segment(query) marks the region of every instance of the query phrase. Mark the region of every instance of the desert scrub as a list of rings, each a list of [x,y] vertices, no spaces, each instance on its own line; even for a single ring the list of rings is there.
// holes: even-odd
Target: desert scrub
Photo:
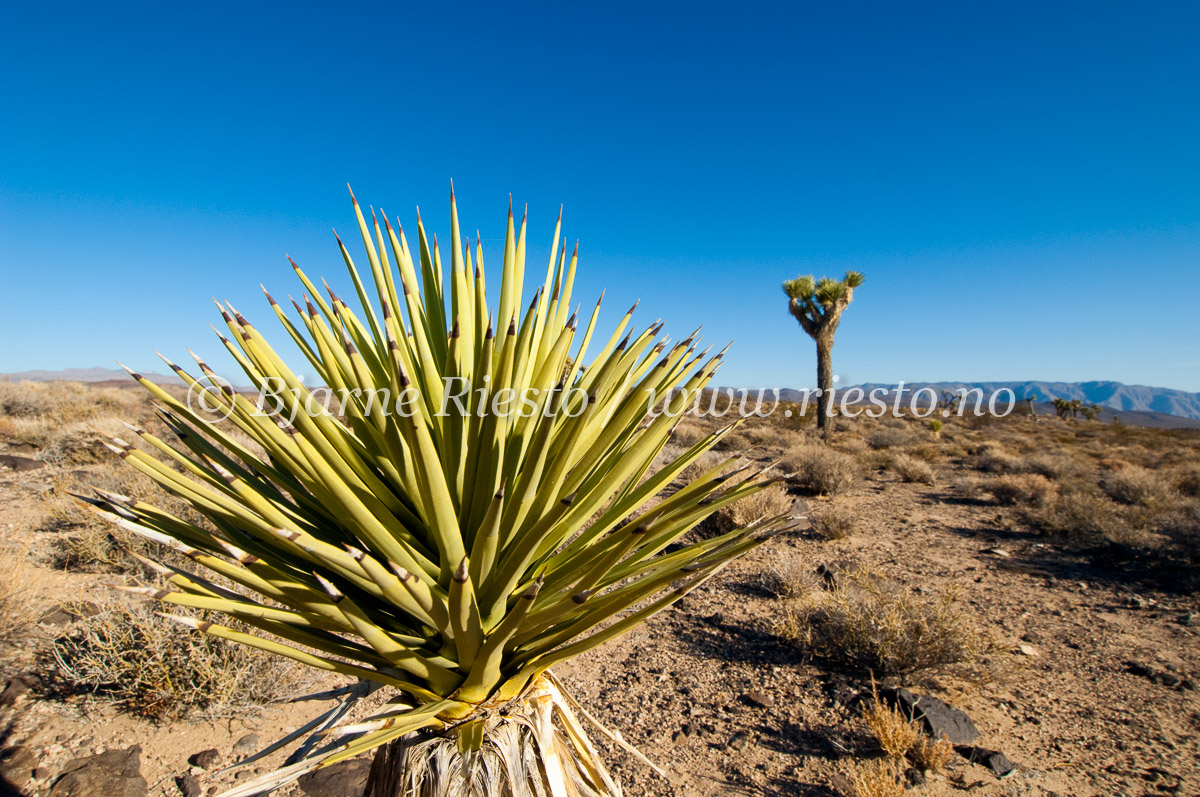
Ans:
[[[862,721],[867,731],[887,757],[894,759],[903,759],[922,735],[918,722],[907,717],[900,711],[879,699],[874,681],[872,681],[872,699],[863,705]]]
[[[1021,470],[1030,473],[1038,474],[1055,481],[1068,481],[1086,479],[1091,475],[1091,469],[1088,464],[1069,454],[1057,451],[1028,455],[1019,465]]]
[[[174,719],[199,709],[212,714],[269,703],[294,695],[312,684],[311,672],[285,659],[257,656],[252,649],[219,638],[195,634],[175,623],[164,623],[148,605],[113,601],[100,606],[97,614],[82,619],[54,641],[46,659],[53,692],[58,695],[91,694],[113,702],[133,714],[155,720]]]
[[[761,518],[777,516],[789,510],[794,502],[782,485],[776,484],[751,495],[720,510],[716,516],[718,528],[724,531],[745,527]]]
[[[1057,492],[1055,484],[1039,474],[1019,473],[999,476],[989,480],[983,488],[993,496],[997,503],[1004,505],[1042,506],[1053,500]]]
[[[0,641],[9,642],[17,638],[35,619],[34,594],[37,583],[37,571],[30,561],[29,551],[25,547],[4,543],[0,550]]]
[[[1173,484],[1176,490],[1183,495],[1194,498],[1200,497],[1200,464],[1192,462],[1181,465],[1173,472],[1172,477]]]
[[[850,779],[854,789],[853,797],[903,797],[905,793],[905,786],[900,782],[899,769],[894,762],[888,759],[882,759],[863,764],[858,770],[853,773]]]
[[[927,670],[942,670],[957,665],[968,665],[991,646],[990,640],[968,619],[953,587],[927,598],[921,597],[869,570],[862,569],[836,578],[827,590],[810,591],[795,602],[781,624],[780,633],[807,654],[862,671],[884,676],[904,675]]]
[[[1114,538],[1119,535],[1124,521],[1119,507],[1093,487],[1065,489],[1046,504],[1032,508],[1025,516],[1027,522],[1046,533],[1080,542]]]
[[[1019,470],[1019,460],[1001,446],[990,441],[981,445],[973,452],[973,456],[968,461],[970,466],[977,470],[988,473],[1011,473]]]
[[[897,453],[892,456],[888,464],[889,469],[896,474],[902,482],[913,483],[933,484],[935,480],[935,475],[931,466],[926,462],[903,453]]]
[[[885,449],[909,445],[914,441],[913,437],[906,429],[886,426],[867,435],[866,439],[869,446],[874,449]]]
[[[1108,496],[1119,503],[1147,507],[1160,507],[1170,504],[1177,496],[1173,486],[1167,478],[1157,472],[1134,465],[1117,469],[1106,474],[1101,486]]]
[[[927,735],[921,734],[910,748],[907,755],[915,768],[924,772],[937,773],[945,769],[953,757],[955,752],[953,744],[945,737],[934,739]]]
[[[818,587],[818,580],[816,574],[804,565],[803,561],[797,557],[772,557],[767,562],[764,569],[758,575],[757,584],[763,591],[776,598],[796,598],[810,590]]]
[[[857,461],[851,456],[823,445],[805,445],[793,450],[783,461],[780,466],[782,470],[791,474],[791,481],[809,493],[821,495],[836,495],[846,493],[857,484],[859,477],[859,467]]]
[[[831,502],[810,511],[809,517],[811,528],[816,535],[825,540],[834,540],[848,538],[856,532],[858,525],[858,516],[851,506],[843,502]]]

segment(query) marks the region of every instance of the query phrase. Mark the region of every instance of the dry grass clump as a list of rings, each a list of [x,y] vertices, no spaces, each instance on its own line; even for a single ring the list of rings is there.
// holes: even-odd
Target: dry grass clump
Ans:
[[[854,457],[823,445],[810,444],[795,448],[783,461],[780,466],[785,471],[793,473],[792,480],[796,485],[812,493],[822,495],[837,495],[847,492],[857,484],[859,477],[859,466]]]
[[[816,575],[798,557],[783,557],[781,558],[772,558],[765,569],[758,574],[758,586],[771,595],[777,598],[795,598],[819,586]]]
[[[971,662],[990,647],[990,641],[968,619],[952,587],[931,598],[921,598],[865,568],[841,577],[826,591],[812,591],[803,596],[782,622],[779,632],[810,654],[867,672],[883,675],[902,675],[924,670],[934,670]]]
[[[1195,498],[1200,497],[1200,463],[1190,462],[1178,467],[1172,474],[1173,485],[1178,492],[1185,496]]]
[[[954,756],[954,746],[949,740],[943,737],[936,740],[922,733],[908,751],[908,757],[915,767],[921,771],[936,773],[944,770]]]
[[[794,502],[783,487],[779,484],[769,487],[719,510],[717,514],[718,524],[724,528],[731,529],[743,527],[765,516],[770,517],[779,515],[790,509]]]
[[[196,632],[156,615],[146,604],[110,603],[102,605],[99,612],[76,623],[68,633],[54,640],[47,662],[53,690],[60,695],[90,694],[109,699],[136,715],[158,720],[178,717],[198,709],[221,714],[235,707],[266,704],[296,693],[313,676],[281,657],[261,656],[250,648]],[[173,606],[174,613],[188,613]]]
[[[969,460],[969,464],[975,469],[987,473],[1012,473],[1020,469],[1019,460],[995,442],[989,441],[979,446]]]
[[[832,502],[826,505],[810,511],[809,519],[812,530],[821,538],[827,540],[835,540],[847,538],[853,535],[858,527],[858,516],[850,506],[844,503]]]
[[[1114,470],[1106,475],[1101,486],[1108,496],[1119,503],[1147,507],[1160,507],[1170,503],[1177,495],[1170,481],[1162,475],[1154,471],[1134,465]]]
[[[684,417],[675,427],[671,435],[671,442],[684,448],[689,448],[708,436],[709,432],[708,428],[698,420]]]
[[[854,797],[903,797],[905,789],[900,780],[898,769],[892,761],[885,759],[881,759],[865,764],[852,774],[850,779],[854,789]]]
[[[1123,522],[1119,507],[1094,488],[1065,490],[1043,506],[1037,507],[1027,516],[1027,520],[1045,532],[1066,538],[1080,540],[1113,539],[1119,535]]]
[[[14,639],[36,620],[36,610],[34,604],[34,592],[37,582],[37,571],[30,561],[28,549],[7,544],[0,548],[0,641],[8,642]]]
[[[874,449],[885,449],[906,446],[914,441],[913,435],[903,428],[886,426],[868,434],[866,439],[869,446]]]
[[[935,480],[935,474],[931,466],[926,462],[909,455],[900,453],[892,456],[888,465],[889,469],[897,475],[902,482],[913,483],[933,484]]]
[[[84,464],[98,461],[105,453],[99,441],[102,436],[116,434],[123,430],[119,419],[134,419],[148,414],[151,409],[140,392],[116,388],[100,388],[82,384],[58,382],[35,383],[0,380],[0,416],[4,421],[2,431],[7,441],[36,448],[36,458],[53,464]]]
[[[904,716],[902,712],[880,700],[873,684],[873,698],[864,706],[863,721],[867,730],[887,756],[894,759],[903,759],[911,748],[916,744],[921,735],[919,723]]]
[[[1003,475],[989,480],[983,488],[999,503],[1005,505],[1020,505],[1036,507],[1043,506],[1053,500],[1058,491],[1057,486],[1042,475],[1031,473],[1020,473]]]
[[[1075,457],[1065,453],[1055,451],[1030,455],[1021,463],[1022,469],[1030,473],[1038,474],[1055,481],[1070,481],[1088,478],[1091,469],[1084,463]]]
[[[979,500],[984,493],[983,488],[979,479],[969,475],[962,475],[954,479],[952,485],[956,493],[967,499],[974,500]]]

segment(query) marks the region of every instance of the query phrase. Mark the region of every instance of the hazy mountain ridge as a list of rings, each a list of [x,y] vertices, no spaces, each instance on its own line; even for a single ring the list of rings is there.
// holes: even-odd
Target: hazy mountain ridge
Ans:
[[[71,368],[54,371],[44,370],[34,370],[4,374],[0,374],[0,378],[36,382],[57,381],[80,382],[84,383],[107,382],[118,380],[136,384],[124,370],[98,367],[90,368]],[[174,374],[164,374],[152,372],[143,372],[143,375],[157,383],[164,384],[184,384],[182,379]]]

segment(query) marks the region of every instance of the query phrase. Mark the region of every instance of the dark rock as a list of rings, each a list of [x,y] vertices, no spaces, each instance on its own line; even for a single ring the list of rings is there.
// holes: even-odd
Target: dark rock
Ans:
[[[37,755],[26,746],[13,746],[0,750],[0,774],[3,780],[16,787],[23,787],[30,781],[37,765]]]
[[[704,618],[705,622],[713,626],[718,626],[722,625],[724,619],[722,613],[717,612]]]
[[[1149,665],[1142,662],[1130,661],[1126,663],[1126,671],[1134,675],[1149,678],[1153,678],[1157,675],[1157,671]]]
[[[879,690],[880,698],[896,707],[909,718],[921,721],[926,733],[934,738],[944,737],[954,744],[969,744],[977,739],[980,734],[970,717],[964,712],[947,704],[939,699],[915,694],[905,688]]]
[[[203,793],[202,787],[196,778],[191,773],[186,773],[175,778],[176,786],[183,797],[200,797]]]
[[[307,774],[298,779],[298,785],[302,792],[309,797],[345,797],[345,795],[359,795],[364,792],[371,766],[371,758],[357,758],[334,764]]]
[[[924,773],[915,768],[909,768],[904,772],[906,781],[910,786],[914,787],[923,785],[927,782]]]
[[[751,732],[744,730],[739,730],[731,736],[725,745],[726,749],[738,751],[746,749],[750,744],[752,740]]]
[[[980,747],[964,746],[956,746],[956,751],[970,762],[979,764],[986,767],[998,778],[1002,778],[1016,771],[1016,766],[1001,752]]]
[[[16,675],[8,681],[4,689],[0,694],[0,706],[12,706],[24,695],[32,689],[41,685],[41,679],[36,674]]]
[[[762,708],[771,708],[775,706],[775,701],[771,695],[760,690],[753,690],[741,695],[741,699],[745,702],[751,705]]]
[[[46,466],[44,462],[29,458],[8,454],[0,454],[0,469],[7,469],[17,472],[29,471],[39,469]]]
[[[233,747],[233,751],[236,755],[243,756],[248,756],[257,751],[260,745],[260,736],[256,733],[248,733],[243,736],[234,743]]]
[[[97,755],[78,758],[67,764],[54,783],[49,793],[49,797],[95,797],[99,795],[106,797],[147,797],[148,791],[147,783],[140,773],[140,744],[127,749],[110,751]]]
[[[210,770],[220,762],[221,758],[219,751],[213,747],[199,752],[190,757],[188,760],[191,765],[199,767],[205,770]]]

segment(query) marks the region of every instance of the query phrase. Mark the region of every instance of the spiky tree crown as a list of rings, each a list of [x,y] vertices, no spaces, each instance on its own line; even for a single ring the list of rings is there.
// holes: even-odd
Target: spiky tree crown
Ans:
[[[341,416],[311,411],[313,395],[248,320],[227,304],[220,309],[230,336],[220,338],[255,387],[279,397],[281,414],[263,413],[251,398],[229,389],[197,358],[209,386],[170,363],[193,391],[203,390],[229,421],[218,424],[141,375],[132,375],[158,399],[163,420],[179,441],[173,445],[138,429],[146,450],[115,439],[112,446],[125,460],[197,510],[208,522],[194,523],[144,502],[109,493],[88,499],[106,519],[181,553],[220,578],[158,565],[169,586],[140,591],[167,604],[223,613],[250,628],[177,617],[203,632],[397,690],[397,701],[376,717],[338,730],[317,761],[326,765],[421,728],[455,728],[465,749],[478,748],[484,707],[518,697],[547,668],[623,633],[680,598],[727,563],[791,522],[785,515],[760,519],[748,527],[680,547],[675,543],[709,514],[767,486],[747,465],[727,473],[732,457],[658,501],[663,490],[734,427],[718,430],[657,471],[652,470],[683,410],[712,377],[724,354],[699,351],[695,334],[676,344],[659,338],[660,324],[634,334],[631,308],[596,352],[599,301],[580,331],[570,305],[579,249],[569,255],[558,224],[544,281],[521,316],[526,223],[516,227],[510,206],[496,310],[488,303],[482,247],[462,239],[452,191],[448,263],[418,217],[416,253],[399,225],[353,206],[371,274],[365,281],[340,238],[337,242],[358,298],[358,310],[330,290],[325,298],[293,262],[304,291],[295,321],[268,295],[273,311],[320,378],[343,402]],[[235,427],[263,448],[260,456],[227,430]],[[512,411],[526,397],[528,412]]]
[[[789,312],[799,321],[806,332],[815,337],[826,332],[831,333],[836,326],[841,313],[852,301],[853,290],[863,283],[863,275],[856,271],[847,271],[842,281],[823,276],[818,280],[812,275],[804,275],[784,282],[782,286],[785,293],[789,298]]]

